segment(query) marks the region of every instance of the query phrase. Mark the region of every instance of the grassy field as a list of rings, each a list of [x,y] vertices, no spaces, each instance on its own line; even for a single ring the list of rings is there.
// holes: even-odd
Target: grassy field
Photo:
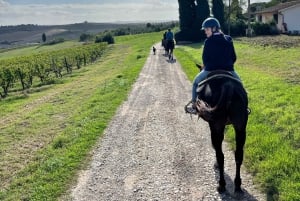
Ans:
[[[75,72],[70,76],[63,78],[58,84],[33,88],[29,94],[16,94],[0,101],[1,118],[0,123],[0,200],[57,200],[69,187],[76,179],[77,171],[85,166],[90,157],[89,153],[114,114],[118,106],[125,100],[149,53],[151,45],[161,40],[162,33],[147,34],[117,37],[115,45],[109,46],[104,56],[97,62]],[[235,40],[236,50],[238,58],[236,68],[249,94],[250,105],[252,112],[249,118],[245,151],[245,165],[268,196],[268,200],[293,201],[300,200],[300,141],[299,122],[300,112],[299,108],[300,92],[300,47],[289,41],[287,46],[282,44],[283,40],[285,45],[287,38],[272,38],[267,40],[259,38],[249,39],[240,38]],[[202,44],[193,44],[186,46],[180,46],[174,50],[177,58],[191,81],[198,71],[193,62],[201,63]],[[61,48],[74,46],[77,42],[68,42],[53,46],[33,47],[0,53],[0,59],[9,57],[50,50],[46,48]],[[227,133],[227,140],[233,144],[234,137],[232,129],[228,128]]]
[[[69,187],[76,179],[77,171],[83,167],[89,159],[89,153],[119,106],[125,100],[149,53],[151,45],[161,40],[162,32],[141,35],[117,37],[115,45],[111,45],[99,61],[77,71],[65,78],[58,84],[35,88],[32,93],[24,95],[20,93],[2,100],[0,106],[1,115],[0,124],[0,153],[1,157],[0,164],[0,200],[57,200]],[[35,52],[35,47],[31,49],[10,51],[6,53],[0,53],[4,58],[29,52]],[[72,45],[72,43],[66,43],[67,46]]]
[[[267,195],[267,200],[294,201],[300,200],[300,121],[300,84],[300,47],[291,44],[285,48],[280,42],[286,44],[287,38],[273,37],[268,39],[254,38],[245,40],[241,39],[235,40],[235,46],[238,59],[235,67],[243,82],[249,96],[249,105],[252,110],[247,129],[247,139],[245,149],[245,165],[250,172],[255,176],[256,182],[260,183],[263,190]],[[193,62],[201,63],[202,43],[178,47],[175,51],[178,60],[182,65],[189,79],[192,80],[198,71]],[[233,128],[227,129],[227,139],[234,146],[234,139]],[[299,37],[290,40],[299,40]],[[263,44],[259,41],[265,41]]]

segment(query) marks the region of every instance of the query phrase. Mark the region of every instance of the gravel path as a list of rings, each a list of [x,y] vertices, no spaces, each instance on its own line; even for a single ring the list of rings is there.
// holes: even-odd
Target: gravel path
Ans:
[[[227,185],[227,192],[220,194],[216,192],[218,173],[214,168],[215,156],[210,140],[210,136],[207,123],[194,117],[191,121],[190,116],[184,113],[183,107],[191,97],[191,84],[183,72],[178,62],[169,63],[163,55],[163,50],[157,43],[157,55],[150,54],[143,69],[128,98],[120,107],[94,151],[92,161],[88,168],[81,173],[76,186],[71,191],[71,200],[78,201],[101,201],[112,200],[116,201],[129,200],[165,201],[170,200],[187,201],[200,200],[207,201],[256,200],[261,201],[265,200],[263,195],[256,190],[250,176],[242,170],[242,186],[245,191],[244,195],[235,196],[233,192],[233,182],[235,171],[235,164],[232,151],[227,150],[226,144],[223,144],[225,156],[225,169]]]

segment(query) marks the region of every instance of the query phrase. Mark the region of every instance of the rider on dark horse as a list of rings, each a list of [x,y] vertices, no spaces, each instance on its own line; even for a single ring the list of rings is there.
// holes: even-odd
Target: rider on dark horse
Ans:
[[[220,29],[220,25],[219,21],[215,18],[210,17],[203,21],[202,30],[204,30],[207,37],[208,38],[204,41],[204,45],[202,57],[204,67],[198,75],[194,78],[192,90],[192,106],[186,108],[186,112],[193,114],[197,114],[196,104],[197,94],[197,90],[198,84],[206,78],[210,72],[218,70],[227,71],[231,73],[234,78],[240,79],[236,72],[234,70],[234,64],[236,60],[236,56],[232,39],[229,35],[224,35]]]
[[[167,33],[166,34],[167,47],[167,51],[175,49],[174,48],[174,35],[170,28],[169,28]]]

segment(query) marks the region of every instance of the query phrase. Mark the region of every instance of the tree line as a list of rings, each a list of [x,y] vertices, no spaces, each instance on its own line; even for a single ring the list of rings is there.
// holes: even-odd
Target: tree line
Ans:
[[[88,41],[93,41],[97,43],[100,42],[106,42],[109,44],[113,44],[114,42],[114,37],[117,36],[130,35],[146,33],[155,32],[165,31],[169,28],[173,28],[179,25],[177,21],[171,21],[173,22],[155,23],[150,23],[140,24],[142,23],[136,24],[130,24],[130,26],[126,27],[119,28],[112,30],[107,30],[98,34],[94,35],[94,34],[85,33],[81,33],[79,41],[83,42]]]

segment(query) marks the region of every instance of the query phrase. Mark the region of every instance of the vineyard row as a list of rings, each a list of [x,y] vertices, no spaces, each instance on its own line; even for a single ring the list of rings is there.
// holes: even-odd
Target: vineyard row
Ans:
[[[11,89],[18,90],[17,88],[24,90],[28,89],[33,86],[33,81],[36,80],[42,85],[49,83],[54,80],[62,77],[67,74],[71,74],[74,69],[79,69],[83,66],[85,66],[96,61],[103,53],[107,46],[107,43],[94,43],[96,44],[91,44],[58,50],[45,52],[36,54],[32,54],[28,56],[23,56],[17,57],[1,60],[0,65],[0,98],[6,98]]]

